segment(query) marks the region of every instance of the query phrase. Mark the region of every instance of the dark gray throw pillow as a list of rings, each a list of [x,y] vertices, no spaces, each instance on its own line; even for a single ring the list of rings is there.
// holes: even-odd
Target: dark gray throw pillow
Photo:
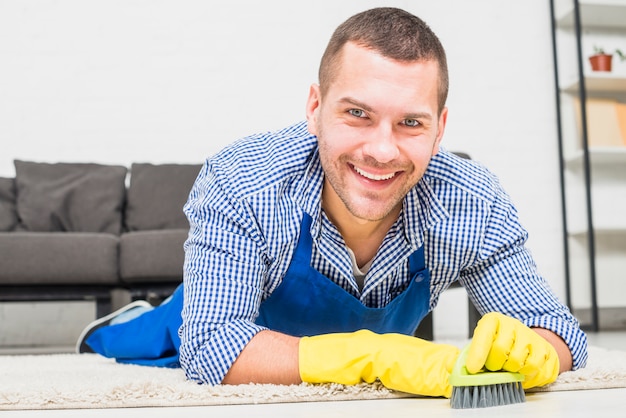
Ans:
[[[17,210],[21,229],[28,231],[48,232],[56,231],[122,233],[122,215],[125,193],[125,178],[127,174],[127,168],[122,166],[87,163],[44,163],[15,160],[17,200]]]
[[[18,218],[16,208],[16,204],[15,183],[14,178],[0,178],[0,232],[12,231],[18,223]]]
[[[202,166],[201,164],[164,164],[134,163],[131,167],[130,185],[128,190],[125,217],[127,231],[138,231],[168,229],[187,229],[189,225],[183,211],[183,207],[188,198],[189,193]]]

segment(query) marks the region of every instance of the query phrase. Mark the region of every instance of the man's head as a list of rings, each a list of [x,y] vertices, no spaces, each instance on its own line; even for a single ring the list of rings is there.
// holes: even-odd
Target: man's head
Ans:
[[[443,109],[447,99],[449,81],[446,55],[445,51],[438,38],[423,20],[403,10],[389,7],[372,9],[356,14],[337,27],[330,40],[322,57],[318,76],[322,95],[324,95],[340,70],[343,47],[349,42],[372,50],[387,58],[403,62],[426,60],[432,60],[438,63],[440,72],[439,76],[438,109],[440,113]]]
[[[436,38],[423,22],[410,14],[396,9],[383,8],[364,12],[348,20],[338,28],[322,61],[320,85],[312,84],[306,108],[309,131],[318,138],[320,160],[325,174],[325,183],[323,191],[323,207],[327,214],[338,223],[341,218],[362,222],[387,223],[397,218],[404,197],[421,179],[433,155],[437,154],[447,119],[447,108],[443,105],[448,87],[444,51]]]

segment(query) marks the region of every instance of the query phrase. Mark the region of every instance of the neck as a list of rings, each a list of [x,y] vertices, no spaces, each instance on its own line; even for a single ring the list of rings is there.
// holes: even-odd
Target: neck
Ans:
[[[359,267],[361,267],[374,258],[387,233],[399,216],[401,209],[401,204],[384,218],[380,220],[370,220],[364,219],[354,216],[334,193],[323,193],[323,197],[322,208],[329,219],[337,228],[344,240],[346,244],[354,253]]]

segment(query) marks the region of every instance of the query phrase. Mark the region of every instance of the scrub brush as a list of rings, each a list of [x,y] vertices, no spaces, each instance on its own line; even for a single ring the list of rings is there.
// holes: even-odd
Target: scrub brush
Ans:
[[[465,366],[469,345],[463,349],[456,362],[449,379],[450,384],[453,386],[453,390],[450,402],[452,408],[456,409],[475,408],[479,408],[512,404],[525,402],[525,393],[521,383],[525,377],[521,373],[505,372],[496,372],[484,371],[474,374],[470,374],[467,370]]]

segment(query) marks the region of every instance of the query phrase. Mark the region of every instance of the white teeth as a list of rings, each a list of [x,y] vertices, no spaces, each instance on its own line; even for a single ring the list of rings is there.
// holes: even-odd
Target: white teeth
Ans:
[[[393,173],[388,174],[384,175],[376,175],[366,172],[359,168],[355,166],[354,167],[355,171],[361,175],[362,176],[367,178],[368,179],[378,181],[386,180],[390,179],[395,176],[395,172]]]

